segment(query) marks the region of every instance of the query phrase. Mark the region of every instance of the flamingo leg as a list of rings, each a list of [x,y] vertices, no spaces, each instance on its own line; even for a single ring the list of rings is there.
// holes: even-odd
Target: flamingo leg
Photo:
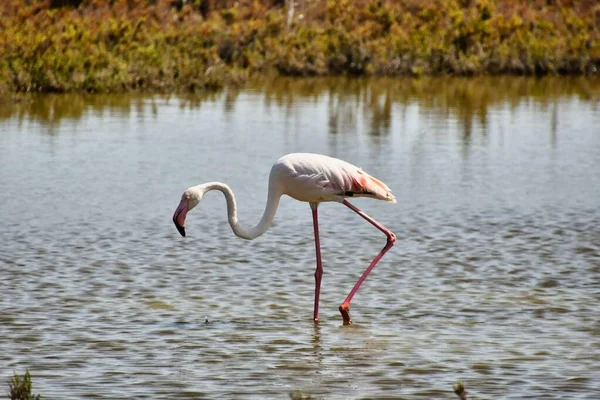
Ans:
[[[387,242],[384,247],[374,259],[359,279],[339,308],[340,312],[342,315],[344,325],[348,325],[352,323],[349,312],[350,302],[368,275],[386,253],[394,244],[396,240],[395,234],[384,226],[344,199],[343,204],[347,206],[382,232],[387,236]]]
[[[318,203],[311,203],[315,241],[316,259],[317,266],[314,274],[315,280],[315,287],[314,310],[314,321],[318,322],[319,303],[321,282],[323,273],[323,268],[322,266],[321,255],[319,234],[318,225],[318,216],[317,209]]]

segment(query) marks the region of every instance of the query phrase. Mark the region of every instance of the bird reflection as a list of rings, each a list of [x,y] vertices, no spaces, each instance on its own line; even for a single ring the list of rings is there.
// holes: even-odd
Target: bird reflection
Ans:
[[[317,365],[321,366],[323,361],[322,337],[321,331],[321,327],[319,323],[313,323],[312,346],[314,354],[314,358],[317,362]]]

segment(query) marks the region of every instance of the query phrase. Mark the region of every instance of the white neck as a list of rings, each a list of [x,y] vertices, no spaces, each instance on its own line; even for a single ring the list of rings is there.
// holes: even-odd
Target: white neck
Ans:
[[[248,240],[252,240],[260,236],[266,232],[270,226],[276,213],[281,195],[281,194],[270,181],[266,206],[262,217],[258,224],[251,228],[246,228],[241,226],[238,221],[237,206],[236,200],[233,192],[229,186],[220,182],[210,182],[198,186],[197,189],[205,193],[212,190],[219,190],[224,194],[227,203],[228,221],[233,231],[237,236]]]

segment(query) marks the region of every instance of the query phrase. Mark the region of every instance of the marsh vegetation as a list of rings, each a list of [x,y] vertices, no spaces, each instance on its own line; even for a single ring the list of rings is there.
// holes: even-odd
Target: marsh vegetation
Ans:
[[[99,92],[138,90],[169,91],[192,90],[242,84],[251,75],[319,76],[324,75],[402,75],[563,74],[594,75],[600,68],[600,5],[593,1],[452,0],[444,2],[408,0],[310,0],[232,1],[114,0],[109,2],[97,0],[6,0],[0,6],[0,90],[57,92],[74,91]]]

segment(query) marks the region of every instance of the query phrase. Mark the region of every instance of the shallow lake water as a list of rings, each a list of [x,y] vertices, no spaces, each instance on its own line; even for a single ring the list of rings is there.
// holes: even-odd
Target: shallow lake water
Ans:
[[[461,379],[472,396],[491,399],[598,399],[600,394],[600,81],[581,79],[482,78],[478,79],[283,79],[210,94],[181,95],[50,95],[0,99],[0,381],[30,369],[35,392],[51,399],[289,398],[291,392],[326,399],[390,398],[405,399],[453,399],[452,385]],[[227,222],[225,201],[219,192],[211,193],[188,216],[186,238],[180,237],[170,219],[185,188],[216,179],[229,184],[237,196],[241,223],[255,225],[264,209],[269,168],[283,154],[300,151],[322,153],[350,161],[387,183],[397,196],[397,205],[360,198],[352,202],[395,232],[399,240],[366,280],[350,306],[354,324],[344,327],[337,307],[385,242],[385,236],[340,204],[328,203],[319,207],[324,268],[320,324],[312,323],[315,258],[310,207],[284,196],[271,230],[253,242],[235,238]]]

